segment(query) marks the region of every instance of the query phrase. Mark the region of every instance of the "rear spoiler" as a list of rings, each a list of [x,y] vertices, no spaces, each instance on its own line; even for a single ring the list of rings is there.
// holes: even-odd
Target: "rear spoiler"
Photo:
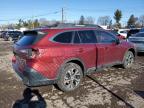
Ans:
[[[34,30],[32,31],[25,31],[24,30],[23,35],[38,35],[38,31]]]

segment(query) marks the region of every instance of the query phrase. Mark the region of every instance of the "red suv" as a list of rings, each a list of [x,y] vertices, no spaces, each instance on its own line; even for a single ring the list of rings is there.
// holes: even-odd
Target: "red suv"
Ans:
[[[120,41],[117,37],[110,33],[106,31],[99,28],[75,27],[73,28],[63,28],[43,29],[33,30],[24,32],[22,38],[14,45],[13,49],[14,55],[12,59],[13,68],[23,81],[25,85],[30,87],[44,85],[53,84],[57,84],[60,89],[64,91],[71,91],[77,88],[82,80],[83,76],[96,72],[103,68],[115,65],[121,65],[125,68],[129,67],[133,64],[135,56],[135,49],[132,44],[125,41]]]

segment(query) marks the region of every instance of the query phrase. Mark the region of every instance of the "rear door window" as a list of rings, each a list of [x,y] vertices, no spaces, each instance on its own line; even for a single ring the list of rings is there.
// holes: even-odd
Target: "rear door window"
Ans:
[[[78,31],[79,36],[81,41],[81,43],[96,43],[97,42],[96,37],[94,33],[94,31],[90,30],[86,30],[84,31]]]
[[[63,43],[71,43],[72,42],[73,32],[66,32],[62,33],[58,35],[55,37],[54,37],[53,41]]]
[[[104,31],[95,31],[95,32],[97,39],[98,43],[112,43],[116,41],[116,37],[109,33]]]
[[[33,45],[34,44],[44,37],[44,35],[45,37],[47,33],[39,31],[26,31],[26,33],[25,31],[23,35],[18,42],[16,44],[23,46],[29,45]]]

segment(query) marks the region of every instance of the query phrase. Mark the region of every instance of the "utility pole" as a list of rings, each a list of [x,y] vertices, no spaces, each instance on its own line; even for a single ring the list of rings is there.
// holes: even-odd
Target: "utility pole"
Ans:
[[[62,23],[64,23],[64,9],[62,7]]]

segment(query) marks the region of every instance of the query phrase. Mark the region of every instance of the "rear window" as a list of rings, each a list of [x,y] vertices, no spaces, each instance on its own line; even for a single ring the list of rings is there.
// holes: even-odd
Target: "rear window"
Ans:
[[[83,31],[78,31],[78,33],[80,37],[82,43],[96,43],[96,37],[94,33],[94,31],[90,30],[87,30]]]
[[[73,32],[65,32],[63,33],[62,33],[56,36],[53,40],[57,42],[64,43],[71,43],[73,34]]]
[[[42,32],[38,31],[28,31],[24,32],[24,33],[20,39],[16,44],[23,46],[29,45],[33,45],[34,44],[44,37],[44,35],[45,37],[47,33]]]

